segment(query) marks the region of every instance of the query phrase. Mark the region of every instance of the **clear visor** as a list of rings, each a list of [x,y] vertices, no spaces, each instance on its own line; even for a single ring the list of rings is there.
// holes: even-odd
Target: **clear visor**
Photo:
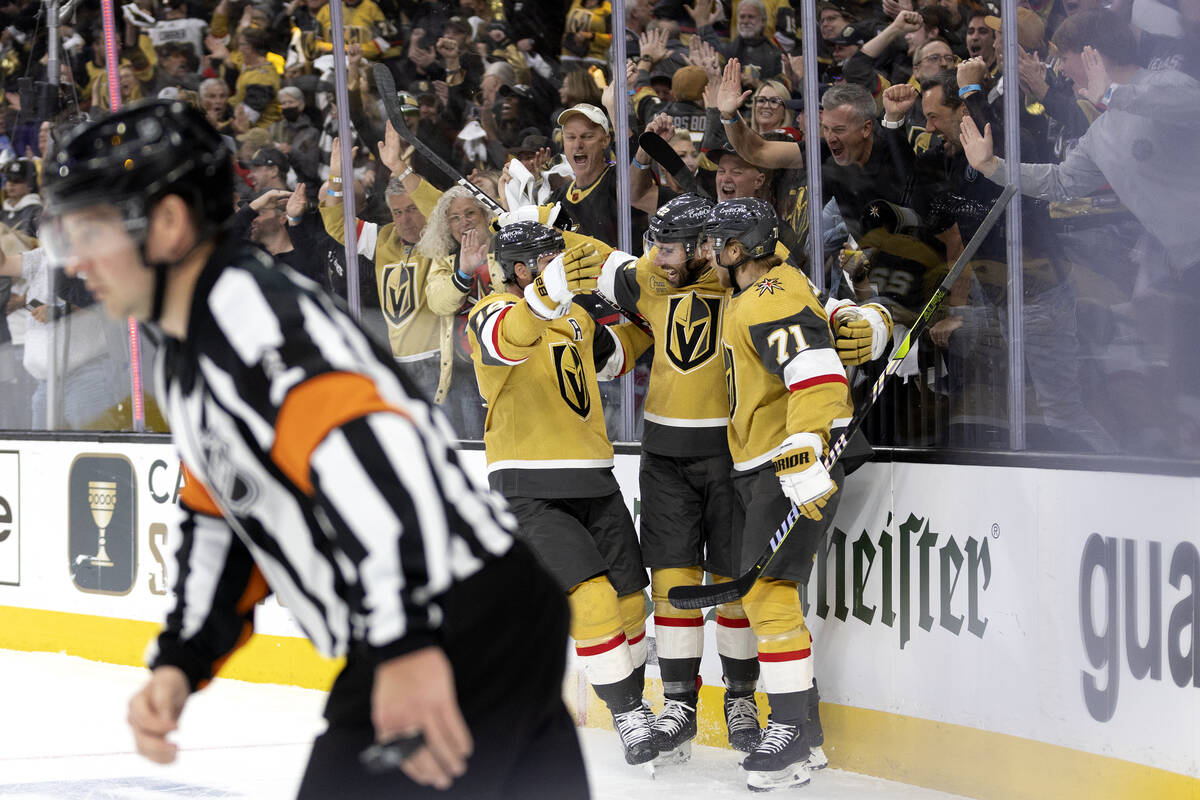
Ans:
[[[101,204],[49,214],[43,217],[39,230],[39,240],[51,265],[60,268],[85,269],[87,260],[95,259],[110,259],[116,257],[138,257],[138,247],[146,227],[145,219],[140,215],[131,219],[117,205]]]
[[[531,274],[534,278],[541,273],[543,261],[548,264],[547,258],[552,258],[560,255],[564,251],[560,249],[552,249],[538,253],[534,256],[532,265],[527,265],[530,269]]]

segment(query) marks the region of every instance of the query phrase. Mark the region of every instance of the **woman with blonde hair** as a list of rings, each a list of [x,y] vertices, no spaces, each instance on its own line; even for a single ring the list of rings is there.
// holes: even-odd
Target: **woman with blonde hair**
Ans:
[[[760,135],[771,131],[785,128],[789,126],[791,119],[785,103],[791,98],[790,90],[780,81],[772,79],[763,81],[752,97],[751,128]]]
[[[490,271],[488,255],[491,243],[491,212],[467,189],[455,185],[444,192],[427,218],[427,224],[416,251],[432,261],[426,287],[426,300],[429,308],[441,317],[441,357],[439,383],[435,401],[444,408],[460,438],[482,439],[484,410],[478,390],[465,329],[468,313],[473,304],[491,292],[496,284]]]
[[[559,90],[560,101],[565,109],[580,103],[588,103],[593,105],[600,106],[602,93],[599,87],[588,70],[581,69],[567,72],[564,77],[562,85]]]

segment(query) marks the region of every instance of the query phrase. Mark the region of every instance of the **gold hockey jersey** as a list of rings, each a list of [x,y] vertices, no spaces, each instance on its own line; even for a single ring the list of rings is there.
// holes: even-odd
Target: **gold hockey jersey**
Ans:
[[[733,294],[726,310],[722,340],[730,419],[728,438],[735,471],[753,471],[770,465],[771,455],[790,433],[816,432],[826,445],[848,425],[853,411],[846,374],[833,343],[828,318],[805,274],[786,264],[780,264],[743,291]]]
[[[357,234],[358,254],[373,258],[380,305],[386,324],[392,353],[398,362],[413,361],[434,356],[438,353],[440,321],[430,308],[426,298],[426,285],[430,270],[430,259],[415,253],[414,246],[405,243],[394,235],[394,224],[380,225],[359,220]],[[320,207],[326,232],[339,243],[344,243],[343,205],[339,203]]]
[[[613,253],[605,264],[599,283],[600,291],[628,313],[635,312],[650,324],[654,339],[654,355],[644,407],[643,449],[654,454],[683,457],[716,455],[727,452],[728,404],[722,389],[724,368],[721,356],[721,323],[728,294],[711,269],[704,272],[696,283],[676,289],[653,263],[653,247],[648,255],[636,259],[624,253]]]
[[[584,308],[574,303],[566,315],[548,322],[534,315],[524,299],[508,292],[489,294],[471,309],[468,328],[479,391],[487,403],[484,437],[490,487],[508,496],[543,498],[600,497],[618,489],[612,470],[614,452],[608,437],[597,381],[615,378],[631,367],[638,353],[649,345],[649,339],[631,323],[613,327],[596,325]]]

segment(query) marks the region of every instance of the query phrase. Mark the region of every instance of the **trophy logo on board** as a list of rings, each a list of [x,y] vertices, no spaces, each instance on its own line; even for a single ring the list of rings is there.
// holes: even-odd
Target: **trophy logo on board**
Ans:
[[[126,594],[132,589],[136,572],[136,534],[137,524],[135,482],[132,464],[124,456],[102,455],[80,455],[72,464],[68,481],[69,507],[68,511],[70,570],[72,580],[78,589],[85,592],[111,594]]]

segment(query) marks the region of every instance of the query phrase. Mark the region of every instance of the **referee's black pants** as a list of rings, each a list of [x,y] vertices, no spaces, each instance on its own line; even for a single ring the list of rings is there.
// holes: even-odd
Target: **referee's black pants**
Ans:
[[[359,754],[374,741],[370,715],[373,665],[360,654],[352,653],[331,690],[325,712],[330,727],[316,739],[299,792],[300,800],[323,800],[327,798],[549,798],[588,798],[586,775],[575,727],[561,697],[570,616],[563,592],[524,545],[517,541],[510,552],[440,598],[446,616],[443,646],[454,670],[457,698],[474,740],[474,751],[467,761],[467,771],[446,791],[418,785],[398,770],[382,776],[370,775],[360,765]]]

